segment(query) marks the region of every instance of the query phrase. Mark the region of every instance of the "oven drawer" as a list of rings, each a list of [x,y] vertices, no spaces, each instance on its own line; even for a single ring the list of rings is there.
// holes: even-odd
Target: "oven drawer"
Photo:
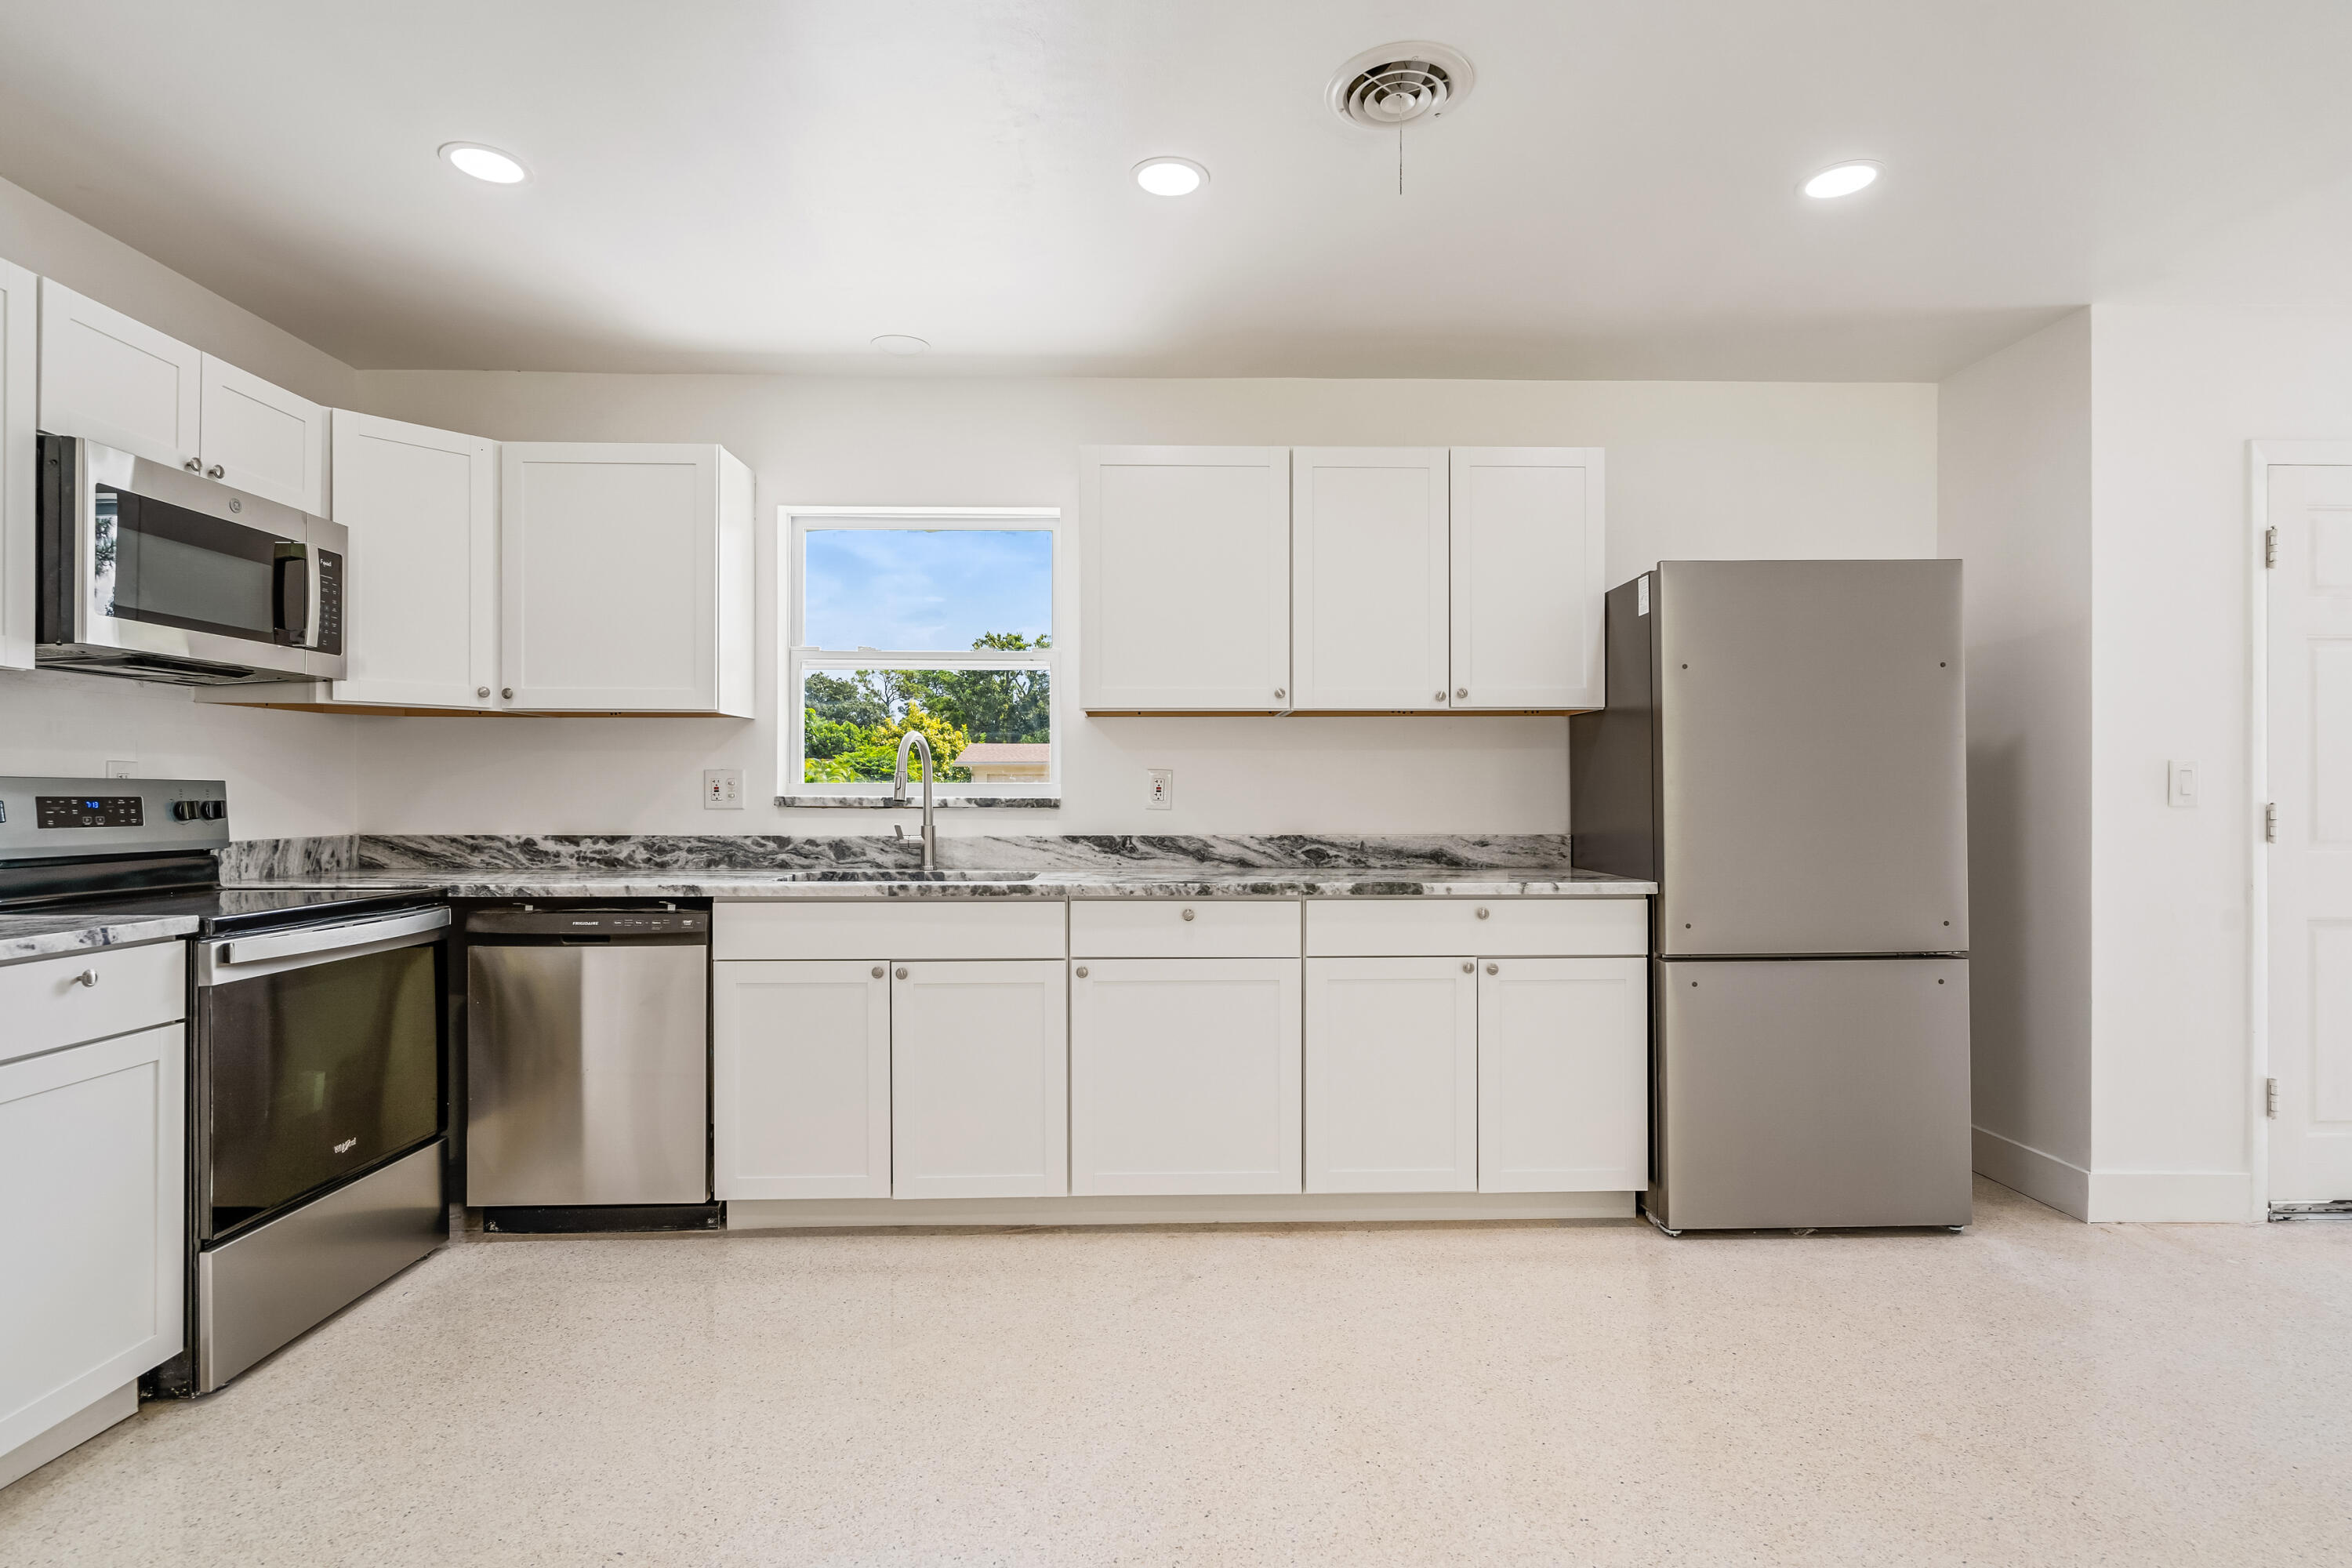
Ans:
[[[0,1018],[8,1021],[0,1033],[0,1060],[13,1059],[65,1046],[178,1021],[185,1015],[185,941],[173,940],[128,947],[90,949],[0,967]]]

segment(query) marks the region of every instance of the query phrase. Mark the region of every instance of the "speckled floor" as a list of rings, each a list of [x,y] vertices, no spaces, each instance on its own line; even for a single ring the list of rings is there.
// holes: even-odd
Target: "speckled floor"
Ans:
[[[500,1240],[449,1248],[207,1402],[154,1406],[0,1495],[0,1561],[9,1564],[1073,1563],[2302,1564],[2352,1562],[2352,1226],[2085,1227],[1983,1182],[1969,1235],[1666,1239],[1640,1226]]]

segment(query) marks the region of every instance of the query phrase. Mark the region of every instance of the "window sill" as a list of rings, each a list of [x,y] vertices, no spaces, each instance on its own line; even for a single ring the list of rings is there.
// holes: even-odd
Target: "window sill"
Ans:
[[[776,806],[794,808],[836,808],[870,810],[906,809],[920,810],[919,791],[910,791],[910,799],[902,805],[885,795],[781,795],[775,797]],[[940,795],[934,798],[934,810],[1031,808],[1059,808],[1063,803],[1059,796],[1023,795]]]

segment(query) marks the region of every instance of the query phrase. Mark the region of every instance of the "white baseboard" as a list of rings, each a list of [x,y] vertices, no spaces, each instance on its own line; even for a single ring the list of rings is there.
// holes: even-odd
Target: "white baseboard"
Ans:
[[[1995,1182],[2078,1219],[2091,1219],[2091,1173],[2083,1167],[1980,1127],[1973,1128],[1973,1169]]]
[[[1533,1220],[1620,1220],[1633,1217],[1634,1194],[1629,1192],[1569,1194],[1242,1194],[1212,1196],[1079,1196],[985,1199],[848,1199],[730,1200],[727,1227],[734,1229],[908,1226],[1031,1226]]]
[[[0,1487],[10,1485],[105,1430],[137,1413],[139,1402],[135,1380],[111,1391],[90,1405],[0,1456]]]
[[[2260,1217],[2253,1212],[2252,1175],[2244,1172],[2139,1172],[2099,1170],[2092,1173],[2089,1219],[2098,1222],[2183,1223],[2246,1223]]]

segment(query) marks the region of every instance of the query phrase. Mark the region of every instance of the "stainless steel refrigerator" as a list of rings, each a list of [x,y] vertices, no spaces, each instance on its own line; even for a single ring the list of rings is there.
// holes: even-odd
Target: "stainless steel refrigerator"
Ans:
[[[1666,1230],[1963,1226],[1970,1219],[1968,914],[1960,563],[1943,561],[1669,561],[1607,595],[1607,707],[1570,721],[1571,857],[1578,867],[1657,880],[1653,934],[1652,1169],[1644,1208]]]

